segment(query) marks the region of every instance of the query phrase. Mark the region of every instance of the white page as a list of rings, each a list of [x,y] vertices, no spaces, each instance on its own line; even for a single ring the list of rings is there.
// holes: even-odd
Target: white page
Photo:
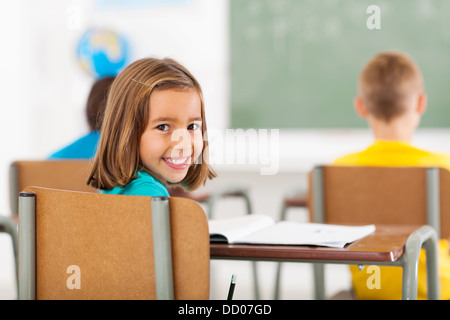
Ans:
[[[227,238],[229,243],[231,243],[247,235],[268,227],[275,224],[275,221],[269,216],[257,214],[252,214],[248,215],[229,219],[208,220],[210,237],[217,234],[223,235]]]
[[[347,244],[355,241],[375,231],[375,225],[359,226],[347,226],[309,223],[300,223],[288,221],[283,221],[274,225],[239,239],[234,243],[263,244],[286,245],[314,245],[343,248]]]

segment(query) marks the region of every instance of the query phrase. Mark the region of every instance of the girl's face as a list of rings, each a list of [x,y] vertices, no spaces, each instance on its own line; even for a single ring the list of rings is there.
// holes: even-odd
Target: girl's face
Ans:
[[[188,90],[180,89],[168,89],[164,90],[156,90],[152,92],[150,99],[148,124],[141,137],[139,149],[141,159],[146,168],[150,170],[156,177],[161,179],[163,183],[168,182],[174,183],[180,182],[186,175],[190,166],[201,154],[203,146],[202,131],[201,102],[200,97],[195,89]]]

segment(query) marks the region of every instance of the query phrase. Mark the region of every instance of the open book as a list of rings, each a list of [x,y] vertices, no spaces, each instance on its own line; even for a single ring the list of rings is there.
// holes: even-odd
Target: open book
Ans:
[[[270,216],[255,214],[234,218],[215,220],[209,220],[210,243],[249,244],[288,245],[309,245],[342,248],[347,244],[360,239],[375,231],[375,225],[355,226],[349,226],[309,223],[301,223],[289,221],[276,222]]]

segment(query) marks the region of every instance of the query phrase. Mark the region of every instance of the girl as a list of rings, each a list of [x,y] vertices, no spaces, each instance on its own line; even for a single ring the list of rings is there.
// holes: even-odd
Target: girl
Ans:
[[[206,182],[207,177],[211,179],[216,176],[207,162],[207,150],[206,127],[203,96],[199,83],[186,69],[174,60],[147,58],[136,61],[123,70],[112,84],[107,102],[98,149],[88,181],[93,187],[102,189],[102,193],[151,196],[169,196],[167,189],[168,184],[179,184],[190,192]]]

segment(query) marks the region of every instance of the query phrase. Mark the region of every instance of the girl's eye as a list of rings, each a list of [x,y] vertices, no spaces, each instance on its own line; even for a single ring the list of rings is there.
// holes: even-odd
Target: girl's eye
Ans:
[[[200,128],[200,125],[196,123],[192,123],[194,124],[191,124],[188,126],[188,130],[196,130]]]
[[[158,125],[156,128],[161,131],[167,131],[169,130],[169,126],[166,124],[161,124],[163,125]]]

